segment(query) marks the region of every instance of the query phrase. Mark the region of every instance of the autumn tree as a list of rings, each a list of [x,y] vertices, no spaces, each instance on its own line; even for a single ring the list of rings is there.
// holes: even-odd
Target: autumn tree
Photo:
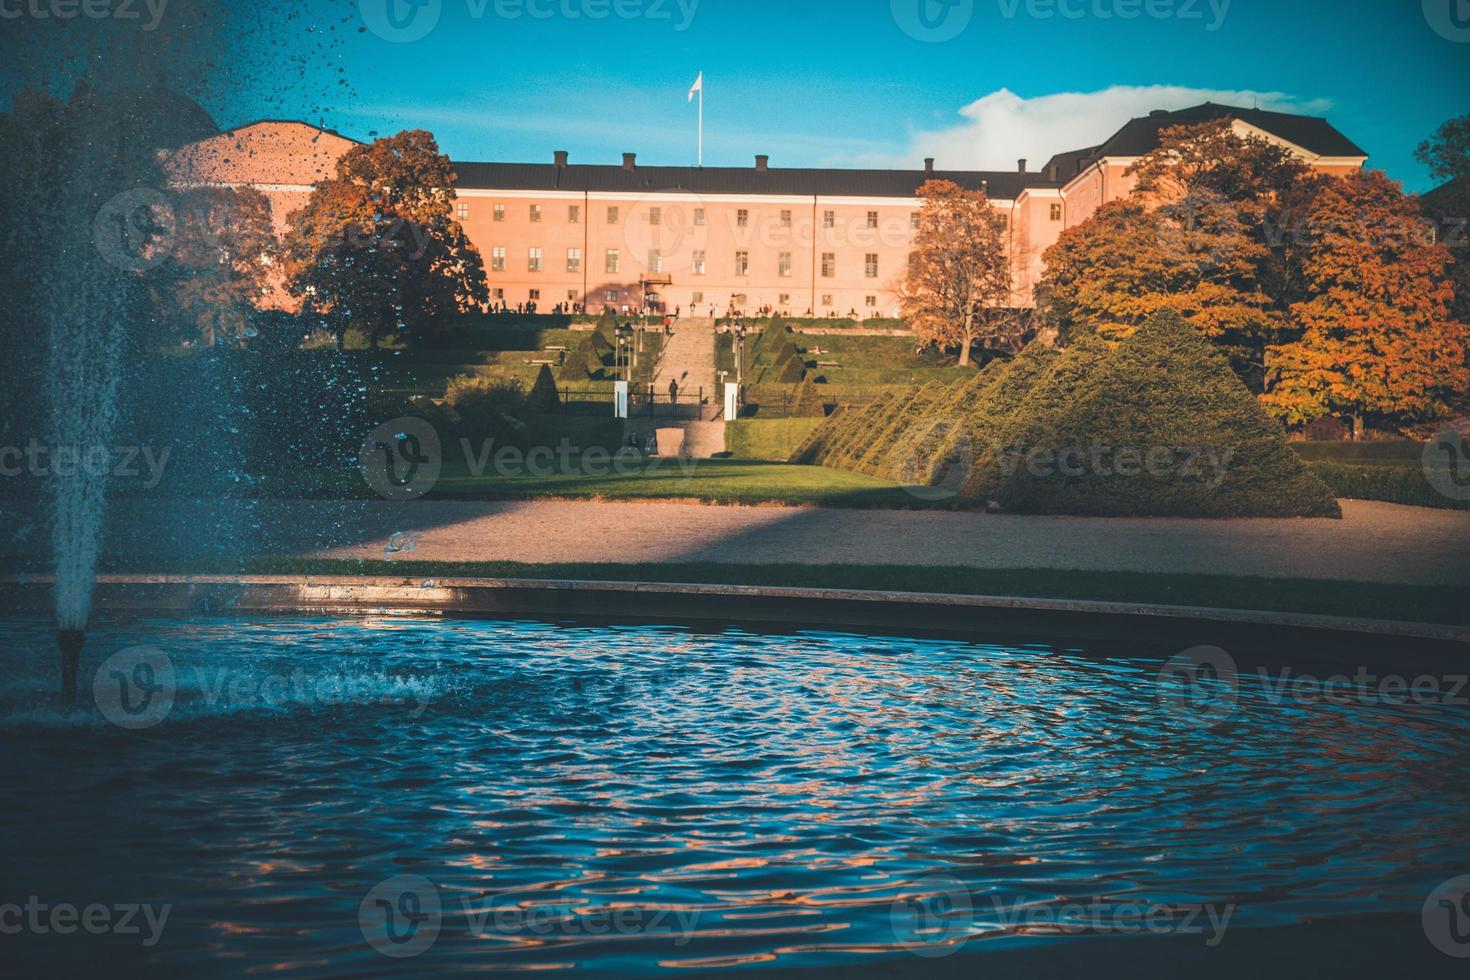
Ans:
[[[1270,375],[1265,404],[1289,422],[1297,423],[1328,415],[1352,416],[1357,434],[1369,423],[1406,429],[1450,414],[1470,390],[1470,368],[1467,363],[1470,328],[1452,317],[1453,286],[1445,273],[1451,254],[1428,233],[1416,202],[1380,171],[1367,171],[1322,183],[1312,202],[1307,226],[1310,236],[1303,263],[1308,298],[1291,306],[1291,315],[1302,331],[1299,339],[1272,347],[1268,353]]]
[[[1046,269],[1038,286],[1038,301],[1044,316],[1065,337],[1082,331],[1121,340],[1160,310],[1172,310],[1228,351],[1236,371],[1258,388],[1264,373],[1264,351],[1288,329],[1282,297],[1289,269],[1280,235],[1274,240],[1266,231],[1280,227],[1313,179],[1305,166],[1288,151],[1264,139],[1237,135],[1226,119],[1162,130],[1159,147],[1138,160],[1127,172],[1137,180],[1130,196],[1104,205],[1089,220],[1064,232],[1043,257]]]
[[[907,273],[898,288],[902,313],[921,340],[960,346],[960,366],[968,366],[975,343],[1004,344],[1016,330],[1006,218],[992,206],[984,190],[966,190],[949,181],[929,180],[917,190],[923,200]]]
[[[304,208],[290,215],[285,254],[289,291],[302,300],[304,312],[319,317],[340,344],[347,328],[365,331],[373,347],[387,333],[400,329],[419,342],[441,337],[456,314],[482,308],[489,300],[482,259],[452,214],[455,174],[430,133],[415,129],[348,150],[337,163],[336,178],[318,184]]]
[[[172,197],[168,259],[149,275],[149,284],[166,322],[174,327],[175,333],[211,346],[243,337],[248,316],[269,287],[269,274],[279,256],[279,245],[273,230],[269,200],[258,190],[205,187],[183,191]]]

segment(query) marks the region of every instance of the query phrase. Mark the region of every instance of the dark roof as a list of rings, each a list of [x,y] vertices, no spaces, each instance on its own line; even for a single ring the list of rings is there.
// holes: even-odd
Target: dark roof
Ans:
[[[1043,169],[1049,173],[1054,165],[1058,176],[1061,181],[1069,181],[1082,171],[1087,164],[1096,159],[1101,147],[1094,146],[1087,148],[1055,154]]]
[[[952,171],[785,168],[684,167],[640,166],[630,170],[618,165],[570,165],[562,169],[550,164],[455,162],[458,188],[472,189],[591,192],[721,194],[798,196],[915,197],[918,188],[928,179],[946,179],[966,188],[977,189],[984,183],[991,198],[1012,199],[1025,188],[1059,188],[1064,181],[1049,182],[1043,173]]]
[[[1130,121],[1098,149],[1097,156],[1130,157],[1145,155],[1159,146],[1161,130],[1174,126],[1189,125],[1222,118],[1238,119],[1320,156],[1337,157],[1365,157],[1369,155],[1322,118],[1205,103],[1199,106],[1172,112],[1159,111]]]

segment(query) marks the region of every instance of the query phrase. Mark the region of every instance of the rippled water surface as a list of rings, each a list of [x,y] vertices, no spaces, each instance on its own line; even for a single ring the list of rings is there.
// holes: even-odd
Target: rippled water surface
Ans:
[[[664,627],[585,627],[529,623],[293,620],[146,621],[93,634],[87,650],[85,709],[59,714],[49,700],[55,648],[41,622],[0,625],[3,892],[57,902],[171,906],[155,946],[118,934],[66,943],[30,935],[19,954],[63,964],[105,951],[113,965],[314,975],[576,967],[583,973],[669,973],[693,966],[830,968],[888,958],[919,972],[940,953],[970,955],[1019,943],[1080,941],[1069,935],[1147,911],[1180,925],[1190,910],[1229,911],[1229,930],[1418,911],[1430,889],[1470,861],[1470,718],[1462,707],[1328,699],[1281,703],[1258,678],[1245,678],[1234,713],[1213,729],[1159,707],[1155,664],[1061,650],[812,633],[778,636]],[[1201,943],[1212,939],[1210,916],[1196,911]]]

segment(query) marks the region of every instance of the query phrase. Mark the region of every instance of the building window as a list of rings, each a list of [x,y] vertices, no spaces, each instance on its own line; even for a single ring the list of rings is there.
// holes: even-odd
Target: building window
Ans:
[[[456,218],[461,221],[467,219],[469,215],[469,206],[467,202],[456,202]]]
[[[535,273],[542,271],[542,249],[539,247],[531,247],[529,251],[528,271]]]
[[[868,253],[865,258],[865,276],[869,278],[877,278],[879,273],[878,269],[879,257],[877,253]]]
[[[581,271],[582,257],[582,253],[580,248],[569,248],[567,252],[567,271],[575,273]]]
[[[780,223],[782,226],[789,227],[792,225],[792,211],[789,209],[784,209],[780,211]]]
[[[693,215],[693,224],[696,226],[702,226],[706,224],[706,211],[704,207],[694,208]]]
[[[575,302],[577,295],[577,290],[568,290],[566,295],[569,302]]]
[[[879,216],[879,212],[875,211],[867,211],[867,227],[874,229],[878,228],[879,224],[878,220]]]
[[[919,228],[920,222],[920,212],[910,212],[910,228],[915,230]]]
[[[749,211],[746,209],[737,209],[737,225],[741,227],[746,227],[749,223]]]
[[[835,253],[829,252],[824,252],[821,256],[821,276],[827,278],[835,277]]]
[[[869,295],[865,297],[865,305],[870,308],[877,308],[877,297],[874,295]]]
[[[745,251],[737,251],[735,258],[735,275],[742,276],[748,275],[749,267],[749,253]]]
[[[704,300],[704,293],[701,291],[696,291],[692,293],[692,303],[702,303]]]
[[[615,206],[609,206],[607,209],[607,223],[610,224],[615,225],[619,223],[619,209]]]
[[[791,294],[779,294],[778,305],[785,306],[789,305],[791,301]]]
[[[542,212],[540,204],[531,204],[529,210],[530,221],[534,223],[539,223],[542,218]]]
[[[501,272],[505,271],[506,263],[506,248],[501,246],[492,247],[492,260],[491,267],[492,271]]]
[[[504,288],[495,288],[491,290],[491,298],[497,300],[503,300],[504,296]]]
[[[691,267],[691,273],[695,275],[704,275],[706,271],[706,253],[703,251],[694,251],[692,256]]]
[[[792,273],[792,253],[788,252],[781,252],[778,256],[778,275],[785,277],[789,277]]]
[[[833,298],[832,294],[821,294],[821,305],[829,308],[832,306]]]
[[[658,274],[662,272],[662,257],[661,250],[655,249],[651,249],[648,253],[648,259],[647,268],[650,273]]]
[[[620,254],[618,249],[608,249],[606,253],[605,268],[605,272],[611,274],[615,274],[619,272],[620,262]]]
[[[610,289],[605,293],[609,302],[617,302],[620,298],[620,291],[617,289]]]
[[[649,207],[648,215],[650,224],[656,226],[661,225],[661,216],[662,218],[661,207]]]
[[[831,210],[825,210],[823,213],[823,228],[831,228],[835,227],[835,211]]]
[[[1061,221],[1063,217],[1063,206],[1059,203],[1054,203],[1050,205],[1050,220],[1055,221]]]
[[[496,222],[503,222],[505,219],[505,204],[493,204],[493,220]]]
[[[529,294],[528,298],[533,301],[539,301],[541,297],[541,293],[539,289],[534,288],[529,290]]]
[[[570,205],[568,211],[568,219],[569,223],[576,224],[580,223],[581,209],[580,205]]]

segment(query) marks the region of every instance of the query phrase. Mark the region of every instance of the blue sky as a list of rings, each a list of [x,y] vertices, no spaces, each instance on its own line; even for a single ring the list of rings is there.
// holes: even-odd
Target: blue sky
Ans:
[[[1039,165],[1053,152],[1098,142],[1133,115],[1215,99],[1325,115],[1371,154],[1371,162],[1417,191],[1431,186],[1412,149],[1446,119],[1470,111],[1470,17],[1470,0],[1043,0],[846,0],[842,2],[751,0],[308,0],[303,15],[277,30],[277,53],[294,44],[303,56],[263,75],[216,110],[223,126],[262,116],[306,117],[358,138],[412,126],[430,128],[455,159],[540,161],[565,148],[576,162],[613,162],[626,150],[653,164],[693,163],[696,115],[685,94],[699,71],[706,75],[705,163],[748,166],[754,153],[770,153],[773,166],[918,165],[926,154],[955,169],[1010,167],[1023,155]],[[399,25],[384,19],[394,3]]]

